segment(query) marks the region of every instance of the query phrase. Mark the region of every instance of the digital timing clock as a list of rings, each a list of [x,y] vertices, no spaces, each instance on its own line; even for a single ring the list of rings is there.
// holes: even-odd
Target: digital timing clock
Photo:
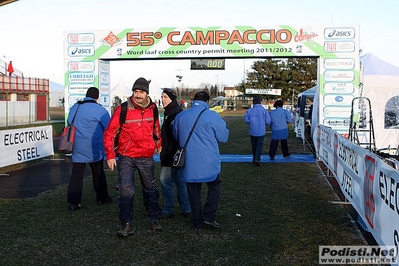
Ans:
[[[225,59],[191,59],[191,70],[224,70],[225,68]]]

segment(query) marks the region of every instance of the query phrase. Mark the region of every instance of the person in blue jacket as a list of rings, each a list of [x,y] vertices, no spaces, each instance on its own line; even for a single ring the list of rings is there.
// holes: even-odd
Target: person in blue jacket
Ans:
[[[89,164],[92,174],[94,188],[96,195],[97,204],[100,205],[113,201],[110,196],[109,197],[106,176],[103,167],[103,161],[105,154],[103,138],[104,140],[104,131],[107,126],[110,119],[110,115],[106,109],[97,103],[99,96],[99,90],[95,87],[91,87],[86,91],[86,96],[83,100],[76,103],[71,107],[67,120],[70,125],[75,116],[74,123],[76,130],[74,144],[72,152],[72,159],[73,165],[67,195],[67,201],[71,211],[77,210],[81,208],[82,190],[83,180],[85,165]]]
[[[262,106],[261,102],[261,98],[255,97],[253,100],[253,107],[247,110],[244,116],[244,123],[248,124],[251,143],[252,149],[252,161],[256,166],[260,166],[261,157],[264,139],[266,131],[266,125],[270,125],[271,120],[269,112]]]
[[[181,174],[186,182],[187,190],[191,208],[191,222],[194,228],[198,230],[204,224],[220,230],[221,226],[216,220],[216,216],[220,200],[221,192],[221,178],[220,180],[221,164],[218,143],[222,143],[227,142],[229,134],[225,121],[215,112],[209,109],[208,102],[210,98],[209,94],[205,91],[200,91],[195,94],[191,108],[178,114],[175,119],[173,126],[173,135],[183,148],[191,129],[200,112],[204,110],[196,125],[193,133],[186,148],[186,153],[185,164]],[[208,188],[206,203],[202,206],[201,200],[201,189],[202,183],[206,183]]]
[[[284,159],[290,156],[287,139],[288,137],[288,124],[292,122],[292,118],[291,113],[287,110],[282,108],[283,106],[283,100],[277,100],[274,104],[275,109],[270,112],[271,118],[271,122],[270,126],[272,131],[270,146],[269,151],[269,156],[271,160],[274,160],[278,146],[280,140],[281,142],[281,148]]]

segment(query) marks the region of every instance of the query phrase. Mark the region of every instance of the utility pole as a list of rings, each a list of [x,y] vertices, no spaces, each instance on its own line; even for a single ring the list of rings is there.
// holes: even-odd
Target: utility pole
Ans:
[[[4,73],[6,77],[7,75],[7,71],[8,73],[7,69],[8,71],[7,64],[7,58],[9,58],[5,55],[3,55],[5,65],[4,69]]]
[[[292,100],[291,105],[292,103],[292,109],[294,106],[294,91],[295,91],[293,87],[292,90]]]
[[[219,91],[218,84],[218,75],[215,75],[217,79],[216,88],[216,97],[218,97],[218,89]]]

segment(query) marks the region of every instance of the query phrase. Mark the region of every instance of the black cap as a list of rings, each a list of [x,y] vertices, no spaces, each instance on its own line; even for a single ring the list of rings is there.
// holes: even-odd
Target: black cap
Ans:
[[[175,91],[171,89],[167,88],[165,88],[164,90],[163,88],[163,93],[167,94],[168,96],[171,100],[172,101],[176,100],[177,99],[177,95]]]
[[[149,91],[149,82],[144,78],[141,77],[137,79],[133,85],[132,90],[133,91],[137,89],[138,90],[146,91],[148,95]]]

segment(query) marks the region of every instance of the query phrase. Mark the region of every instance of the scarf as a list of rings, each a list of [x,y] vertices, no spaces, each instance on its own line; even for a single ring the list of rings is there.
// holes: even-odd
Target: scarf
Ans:
[[[178,104],[176,100],[174,100],[171,102],[165,107],[163,108],[165,109],[164,114],[166,116],[168,116],[171,112]]]

